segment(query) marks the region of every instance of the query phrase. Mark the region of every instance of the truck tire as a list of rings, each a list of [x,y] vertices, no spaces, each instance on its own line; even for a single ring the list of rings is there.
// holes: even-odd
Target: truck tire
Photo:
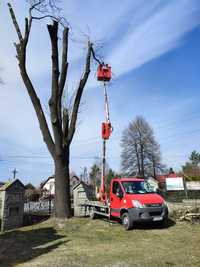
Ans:
[[[163,221],[158,222],[160,226],[164,227],[167,226],[168,222],[168,216],[166,216],[161,220]]]
[[[96,218],[95,208],[94,207],[90,207],[89,211],[89,215],[92,220]]]
[[[127,212],[125,213],[123,213],[121,218],[123,226],[124,226],[125,230],[129,230],[133,229],[133,222],[131,217],[129,213]]]

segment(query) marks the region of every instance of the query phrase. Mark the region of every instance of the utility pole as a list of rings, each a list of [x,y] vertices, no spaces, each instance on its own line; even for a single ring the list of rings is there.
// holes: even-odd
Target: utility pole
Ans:
[[[88,176],[87,171],[87,167],[84,167],[84,173],[83,171],[84,181],[86,183],[88,183]]]
[[[18,172],[16,169],[16,168],[12,171],[13,175],[13,180],[15,180],[16,176],[16,175]]]

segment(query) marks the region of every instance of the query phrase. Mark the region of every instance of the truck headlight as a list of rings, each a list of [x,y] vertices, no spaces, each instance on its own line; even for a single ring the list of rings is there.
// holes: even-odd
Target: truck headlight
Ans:
[[[136,200],[132,200],[133,207],[138,208],[143,208],[144,206],[140,201]]]
[[[162,204],[162,207],[167,207],[167,204],[165,200],[164,200]]]

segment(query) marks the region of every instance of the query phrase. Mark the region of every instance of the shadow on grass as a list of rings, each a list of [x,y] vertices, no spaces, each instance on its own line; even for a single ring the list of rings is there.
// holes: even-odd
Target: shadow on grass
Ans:
[[[176,223],[175,221],[170,218],[167,221],[163,222],[153,222],[143,223],[139,224],[139,223],[134,225],[134,228],[137,229],[147,230],[150,229],[150,230],[153,229],[167,229],[174,226]]]
[[[170,218],[165,222],[140,222],[134,223],[134,225],[133,229],[149,230],[156,229],[166,229],[172,227],[176,224],[175,220],[174,220]],[[117,225],[121,224],[122,228],[123,226],[120,219],[114,218],[111,219],[113,220],[108,220],[108,219],[104,217],[104,219],[102,216],[101,220],[105,221],[113,225]]]
[[[26,262],[31,260],[41,255],[49,252],[55,249],[62,244],[71,241],[66,239],[65,241],[61,240],[64,236],[58,235],[55,229],[51,227],[35,229],[25,231],[18,230],[6,232],[0,235],[0,267],[12,267],[17,264]]]
[[[46,214],[40,214],[36,213],[28,214],[25,213],[23,217],[23,226],[28,226],[39,223],[43,222],[49,219],[50,217],[50,215]]]

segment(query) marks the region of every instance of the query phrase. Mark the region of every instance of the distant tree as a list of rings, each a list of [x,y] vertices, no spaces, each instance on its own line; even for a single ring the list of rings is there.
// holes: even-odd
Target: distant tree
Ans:
[[[200,180],[200,167],[191,163],[192,162],[186,162],[185,165],[182,166],[182,170],[183,174],[184,175],[186,176],[186,180]]]
[[[194,150],[193,152],[192,150],[191,156],[190,154],[189,159],[193,165],[197,166],[200,162],[200,153],[198,153],[198,152]]]
[[[130,175],[136,175],[141,177],[145,177],[150,175],[156,177],[157,172],[163,168],[163,166],[161,163],[161,158],[160,147],[155,138],[153,131],[151,127],[145,119],[141,116],[137,116],[135,120],[129,124],[128,128],[123,131],[121,142],[122,151],[121,156],[121,160],[122,170],[125,174]]]
[[[101,183],[102,169],[102,164],[101,159],[97,158],[91,168],[91,169],[89,173],[89,177],[90,183],[94,188],[99,187],[100,187]],[[106,178],[108,174],[110,169],[108,164],[106,161],[105,172],[106,176]],[[106,180],[105,181],[106,183]]]
[[[98,163],[96,163],[92,165],[89,175],[90,182],[91,184],[94,188],[95,190],[95,188],[100,186],[101,180],[101,165],[100,167]]]
[[[105,181],[107,195],[109,193],[110,189],[110,184],[112,179],[116,178],[120,178],[120,175],[116,173],[113,169],[109,168],[109,169],[106,176]]]
[[[182,171],[184,175],[185,175],[187,180],[200,180],[200,165],[199,167],[200,159],[200,155],[196,150],[192,151],[189,157],[189,162],[186,162],[185,165],[182,166]]]
[[[38,201],[41,196],[42,193],[40,188],[36,188],[30,183],[29,183],[25,185],[25,200],[26,202],[33,201]]]

